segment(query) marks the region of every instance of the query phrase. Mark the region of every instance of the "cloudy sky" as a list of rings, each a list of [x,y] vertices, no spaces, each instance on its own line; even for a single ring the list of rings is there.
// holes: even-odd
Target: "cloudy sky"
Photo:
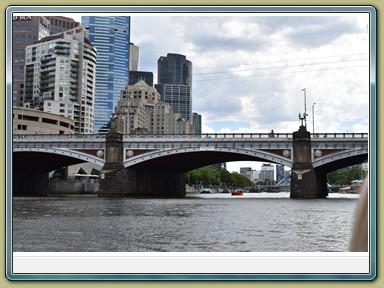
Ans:
[[[156,80],[158,58],[169,53],[177,53],[185,55],[193,64],[193,111],[203,115],[203,132],[268,132],[272,129],[277,133],[290,133],[297,130],[300,124],[298,114],[304,112],[304,87],[306,96],[307,126],[312,133],[314,120],[315,132],[369,132],[369,14],[308,15],[298,16],[284,15],[277,16],[232,15],[228,16],[191,16],[187,17],[165,16],[144,16],[131,18],[131,41],[140,47],[140,70],[154,72]],[[228,170],[237,170],[241,166],[259,167],[253,163],[242,163],[238,165],[230,165]]]
[[[203,118],[203,133],[242,132],[264,133],[273,129],[275,133],[290,133],[297,130],[300,124],[298,114],[304,112],[304,87],[306,96],[307,122],[308,130],[313,131],[313,118],[315,132],[369,132],[369,13],[319,14],[279,14],[218,14],[172,16],[159,14],[143,15],[131,15],[131,41],[140,47],[140,71],[152,71],[157,80],[157,61],[160,56],[165,56],[169,53],[184,54],[193,64],[193,111],[201,114]]]
[[[272,129],[276,132],[294,132],[300,124],[298,114],[304,112],[304,87],[307,101],[307,127],[312,132],[314,115],[315,132],[368,132],[369,98],[369,19],[367,14],[349,14],[330,16],[320,14],[316,16],[244,16],[236,15],[228,16],[152,17],[131,17],[131,41],[140,47],[140,70],[154,72],[156,80],[158,58],[169,53],[177,53],[185,55],[193,64],[193,111],[203,115],[203,132],[268,132]],[[315,114],[311,114],[313,102]]]

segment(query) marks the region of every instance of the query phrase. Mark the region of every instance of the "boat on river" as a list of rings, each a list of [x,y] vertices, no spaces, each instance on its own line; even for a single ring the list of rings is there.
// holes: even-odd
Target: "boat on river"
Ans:
[[[212,189],[210,188],[204,187],[206,188],[202,187],[199,192],[201,194],[209,194],[213,193]]]
[[[234,196],[242,196],[243,194],[244,193],[240,190],[236,190],[230,193]]]
[[[355,194],[360,193],[362,189],[363,181],[361,180],[353,180],[352,182],[351,180],[351,185],[344,187],[343,187],[338,190],[342,193],[348,193]]]

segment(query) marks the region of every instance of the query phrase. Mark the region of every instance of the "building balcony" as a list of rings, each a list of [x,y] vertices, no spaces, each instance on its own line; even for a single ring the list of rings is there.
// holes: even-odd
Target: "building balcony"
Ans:
[[[55,82],[55,78],[53,77],[54,78],[40,79],[42,80],[38,83],[41,85],[42,85],[42,86],[50,83],[54,83]]]
[[[54,67],[56,66],[56,62],[49,62],[45,63],[40,66],[42,72],[43,71],[45,71],[43,70],[49,68]]]
[[[55,50],[54,53],[58,55],[64,55],[68,56],[70,55],[70,51],[68,50]]]

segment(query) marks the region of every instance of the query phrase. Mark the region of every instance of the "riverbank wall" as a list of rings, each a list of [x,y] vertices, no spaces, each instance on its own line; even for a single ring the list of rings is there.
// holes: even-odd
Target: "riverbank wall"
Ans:
[[[99,190],[99,180],[93,179],[83,179],[79,180],[75,179],[73,180],[53,180],[49,181],[49,193],[52,194],[97,194]]]

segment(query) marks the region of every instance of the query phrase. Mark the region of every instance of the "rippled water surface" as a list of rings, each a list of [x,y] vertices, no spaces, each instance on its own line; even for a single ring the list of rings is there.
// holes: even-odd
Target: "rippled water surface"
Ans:
[[[166,251],[179,252],[275,252],[292,251],[315,252],[327,251],[336,252],[348,251],[353,215],[358,195],[332,193],[327,199],[310,199],[306,200],[290,199],[288,193],[250,193],[243,196],[233,196],[229,194],[192,194],[180,199],[154,199],[100,198],[94,195],[29,198],[13,198],[13,251],[82,252],[115,252],[119,251],[132,252]]]

